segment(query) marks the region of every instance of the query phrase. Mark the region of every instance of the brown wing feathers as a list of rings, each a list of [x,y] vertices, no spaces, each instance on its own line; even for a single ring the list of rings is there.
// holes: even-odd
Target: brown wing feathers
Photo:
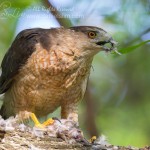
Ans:
[[[2,73],[0,79],[0,94],[4,93],[10,88],[12,81],[13,83],[13,78],[18,72],[21,66],[24,65],[30,56],[35,50],[35,44],[39,42],[40,42],[42,46],[48,46],[45,44],[47,32],[48,29],[45,29],[37,28],[35,29],[28,29],[23,31],[19,33],[9,49],[4,58],[1,65],[2,71]],[[43,43],[41,42],[44,41]]]

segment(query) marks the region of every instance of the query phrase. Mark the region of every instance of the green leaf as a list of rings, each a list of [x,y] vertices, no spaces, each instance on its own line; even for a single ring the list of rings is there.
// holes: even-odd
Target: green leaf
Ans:
[[[126,54],[136,49],[137,48],[141,47],[141,46],[145,45],[145,44],[150,42],[150,40],[146,40],[148,41],[144,41],[136,45],[134,45],[129,47],[123,48],[118,50],[118,52],[122,54]]]

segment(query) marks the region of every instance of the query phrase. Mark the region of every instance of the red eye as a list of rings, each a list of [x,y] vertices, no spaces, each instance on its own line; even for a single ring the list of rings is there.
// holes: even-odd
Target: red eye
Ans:
[[[90,38],[94,39],[96,37],[96,33],[92,31],[91,30],[88,34],[89,38]]]

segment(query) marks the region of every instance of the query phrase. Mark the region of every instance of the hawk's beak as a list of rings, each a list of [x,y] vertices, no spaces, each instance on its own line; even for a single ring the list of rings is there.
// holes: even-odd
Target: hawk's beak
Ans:
[[[111,51],[114,50],[117,44],[117,42],[116,42],[111,38],[110,40],[106,41],[100,41],[96,43],[97,45],[102,46],[103,50],[109,52],[107,51]]]

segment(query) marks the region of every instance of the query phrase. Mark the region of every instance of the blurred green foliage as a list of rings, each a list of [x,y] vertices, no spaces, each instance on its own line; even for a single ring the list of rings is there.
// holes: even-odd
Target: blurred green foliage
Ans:
[[[89,1],[84,0],[82,1],[76,0],[73,4],[74,7],[80,7],[80,13],[86,16],[85,18],[70,18],[75,25],[79,24],[90,25],[90,23],[98,21],[93,19],[93,16],[97,17],[102,16],[101,20],[103,23],[100,22],[96,25],[107,27],[105,28],[112,32],[113,36],[118,43],[118,48],[121,53],[126,54],[116,57],[112,57],[115,55],[107,55],[103,53],[99,53],[95,58],[93,64],[93,69],[90,77],[91,89],[95,110],[96,117],[95,119],[97,127],[100,133],[105,134],[110,142],[110,143],[120,145],[130,145],[139,146],[150,145],[150,110],[150,91],[149,93],[150,85],[150,43],[150,0],[125,0],[112,2],[107,0],[102,10],[99,0],[92,1],[88,0]],[[20,14],[26,9],[31,6],[35,6],[41,4],[41,0],[31,0],[21,1],[17,0],[9,1],[4,1],[0,0],[0,61],[1,61],[14,36]],[[87,132],[84,121],[85,115],[85,102],[81,102],[84,105],[80,105],[80,123],[83,129]],[[13,14],[15,9],[17,12],[17,17]],[[92,8],[87,10],[87,6]],[[89,21],[86,17],[92,19]],[[87,17],[86,12],[89,16]]]

